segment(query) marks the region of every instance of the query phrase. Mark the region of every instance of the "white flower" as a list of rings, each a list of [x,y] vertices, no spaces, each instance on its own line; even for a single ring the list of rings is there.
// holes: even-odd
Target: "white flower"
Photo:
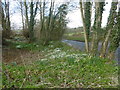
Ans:
[[[82,54],[82,56],[87,56],[87,54]]]
[[[73,62],[79,62],[81,60],[77,59]]]
[[[43,59],[39,59],[42,61],[47,61],[49,59],[45,58]]]

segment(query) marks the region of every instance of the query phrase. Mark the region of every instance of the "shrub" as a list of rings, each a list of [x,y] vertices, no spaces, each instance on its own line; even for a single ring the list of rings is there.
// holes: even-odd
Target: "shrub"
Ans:
[[[29,37],[29,30],[25,29],[27,30],[23,30],[23,35],[27,40]]]
[[[2,38],[9,39],[10,39],[13,33],[11,30],[2,30]]]

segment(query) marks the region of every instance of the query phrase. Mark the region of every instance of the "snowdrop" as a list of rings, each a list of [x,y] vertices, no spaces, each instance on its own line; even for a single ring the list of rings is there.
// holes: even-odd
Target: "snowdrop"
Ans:
[[[42,61],[47,61],[49,59],[45,58],[43,59],[40,60]]]
[[[49,45],[49,47],[55,47],[53,45]]]
[[[77,59],[73,62],[79,62],[80,60],[81,59]]]
[[[54,54],[49,57],[51,59],[60,58],[65,57],[66,53],[67,52],[59,52],[61,53]]]
[[[62,65],[65,66],[68,64],[65,62],[61,62]]]
[[[87,56],[87,54],[82,54],[82,56]]]

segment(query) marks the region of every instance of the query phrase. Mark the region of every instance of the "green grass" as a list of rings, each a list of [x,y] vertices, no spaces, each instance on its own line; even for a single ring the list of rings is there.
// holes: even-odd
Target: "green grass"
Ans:
[[[40,50],[43,50],[40,52],[44,52],[46,57],[40,60],[35,61],[33,64],[24,65],[8,64],[3,64],[3,73],[2,71],[3,77],[3,88],[6,87],[11,87],[14,85],[15,87],[28,88],[95,88],[99,87],[108,88],[113,88],[117,87],[117,74],[118,68],[115,64],[115,62],[107,60],[108,59],[103,59],[96,57],[91,57],[91,56],[81,52],[77,50],[75,50],[71,47],[70,47],[63,43],[59,42],[51,42],[50,45]],[[33,47],[37,50],[39,48],[37,47]],[[25,46],[24,45],[19,43],[19,45]],[[25,47],[31,49],[28,44],[28,47]]]
[[[8,42],[9,44],[7,47],[14,49],[21,49],[28,50],[35,51],[44,50],[42,49],[46,48],[46,46],[40,45],[36,43],[32,43],[24,42],[9,40],[7,40],[7,44]]]
[[[65,39],[70,40],[75,40],[84,42],[85,40],[84,39],[84,35],[81,33],[68,33],[70,34],[65,34],[64,37]]]

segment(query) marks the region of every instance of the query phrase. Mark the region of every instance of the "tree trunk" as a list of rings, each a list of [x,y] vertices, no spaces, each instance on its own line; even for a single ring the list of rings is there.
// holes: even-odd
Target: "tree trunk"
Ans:
[[[0,24],[2,24],[2,16],[3,12],[2,7],[2,2],[0,0]]]
[[[21,7],[20,7],[22,19],[23,30],[25,30],[25,27],[24,24],[25,26],[24,21],[23,8],[23,3],[21,1],[20,4]]]
[[[47,26],[46,36],[47,34],[46,40],[47,42],[50,41],[51,37],[51,32],[53,28],[52,22],[53,23],[54,22],[53,17],[54,4],[54,1],[51,0],[51,5],[49,11],[49,16]]]
[[[34,33],[34,29],[35,21],[35,17],[37,13],[38,6],[38,2],[34,3],[36,4],[35,11],[34,8],[34,4],[33,0],[31,0],[30,9],[30,17],[29,28],[28,26],[29,32],[30,42],[33,42],[35,40]]]
[[[102,16],[103,11],[104,9],[103,10],[104,4],[104,2],[95,2],[95,18],[93,28],[93,35],[91,45],[91,52],[93,55],[97,55],[98,54],[98,50],[99,38],[98,36],[100,35],[98,35],[99,31],[100,30],[101,30]]]
[[[10,20],[9,9],[9,0],[6,2],[6,30],[10,30],[9,31],[11,30],[10,24]]]
[[[26,0],[24,0],[25,13],[25,29],[28,29],[29,24],[28,17],[28,8],[26,2]]]
[[[34,25],[34,14],[33,16],[34,10],[33,12],[34,5],[32,1],[31,0],[30,9],[30,17],[29,28],[29,32],[30,42],[31,42],[35,41],[33,40],[34,38],[34,31],[33,33]]]
[[[105,57],[106,55],[106,51],[108,46],[108,42],[112,29],[110,29],[107,34],[103,44],[102,45],[102,51],[100,57]]]
[[[6,30],[6,22],[4,14],[4,11],[2,7],[2,13],[1,11],[2,17],[2,26],[3,30]]]
[[[86,52],[89,52],[89,45],[87,32],[86,30],[85,19],[83,12],[83,6],[81,5],[83,5],[81,1],[81,0],[80,1],[80,7],[81,15],[83,23],[84,34],[85,42]]]
[[[109,50],[108,55],[109,60],[110,59],[114,59],[114,55],[116,50],[119,46],[120,44],[119,45],[120,41],[120,7],[119,7],[116,19],[116,21],[113,32],[110,34],[112,34],[110,38],[111,38]]]
[[[2,6],[2,26],[3,30],[2,37],[5,38],[10,38],[10,33],[11,35],[10,31],[11,32],[10,20],[10,16],[9,12],[10,14],[9,9],[9,0],[5,1],[7,0],[5,0],[4,6],[4,10]]]
[[[115,23],[114,20],[115,22],[116,12],[118,2],[112,2],[110,13],[108,20],[108,21],[107,25],[106,30],[108,30],[107,34],[105,36],[105,40],[104,38],[103,44],[101,50],[100,57],[105,57],[106,56],[106,52],[108,45],[109,40],[111,33],[112,31],[113,33],[113,28]]]

